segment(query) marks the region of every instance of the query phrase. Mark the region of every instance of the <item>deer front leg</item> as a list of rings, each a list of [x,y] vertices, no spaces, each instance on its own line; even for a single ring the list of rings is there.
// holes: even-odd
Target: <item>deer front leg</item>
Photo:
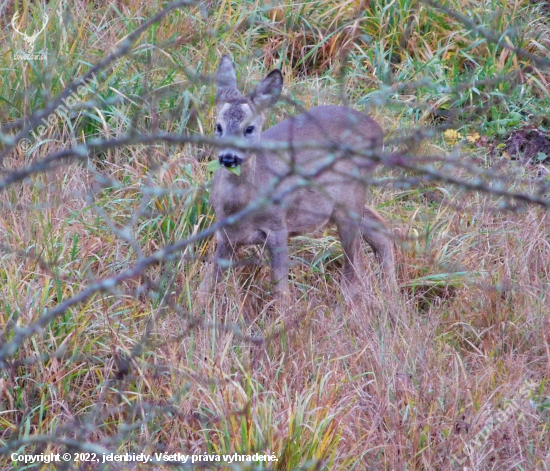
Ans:
[[[290,295],[288,285],[288,270],[289,266],[288,255],[288,244],[287,246],[288,233],[286,228],[270,232],[266,241],[271,257],[272,280],[274,287],[275,298],[278,305],[282,308],[288,306],[290,299]]]
[[[216,288],[217,284],[221,278],[225,269],[223,261],[234,259],[234,252],[233,248],[227,239],[217,232],[217,243],[216,252],[204,280],[199,289],[199,301],[202,306],[205,306],[210,295]]]

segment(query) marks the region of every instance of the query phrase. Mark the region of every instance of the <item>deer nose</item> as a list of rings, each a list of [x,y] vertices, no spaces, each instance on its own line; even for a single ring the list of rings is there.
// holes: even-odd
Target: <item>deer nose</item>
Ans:
[[[230,153],[224,153],[219,155],[219,163],[224,166],[232,168],[238,166],[242,164],[243,160],[242,158],[234,154]]]

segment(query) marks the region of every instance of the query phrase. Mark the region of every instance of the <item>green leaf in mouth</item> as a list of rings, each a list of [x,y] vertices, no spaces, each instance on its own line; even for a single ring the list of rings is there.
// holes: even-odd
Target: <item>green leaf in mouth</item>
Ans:
[[[227,169],[236,175],[239,176],[241,173],[241,166],[239,165],[231,168],[229,168]]]
[[[223,167],[219,162],[218,160],[213,160],[208,163],[207,168],[208,172],[214,172],[218,170]],[[241,166],[239,165],[235,167],[226,167],[227,169],[228,170],[237,175],[241,175]]]
[[[207,170],[210,172],[214,172],[222,168],[222,166],[217,159],[209,162],[207,166]]]

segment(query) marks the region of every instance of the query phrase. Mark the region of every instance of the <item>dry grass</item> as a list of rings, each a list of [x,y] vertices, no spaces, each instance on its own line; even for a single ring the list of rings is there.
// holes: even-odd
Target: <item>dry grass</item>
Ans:
[[[501,210],[501,199],[423,180],[421,185],[406,189],[383,185],[370,189],[370,202],[390,221],[399,240],[398,267],[402,292],[390,299],[380,291],[376,267],[366,250],[361,301],[352,304],[340,298],[341,251],[334,231],[293,241],[291,282],[295,303],[284,319],[271,310],[267,268],[248,265],[232,271],[205,311],[197,306],[194,295],[207,268],[202,259],[213,254],[213,241],[203,241],[107,293],[98,294],[63,313],[44,330],[27,339],[0,372],[0,447],[23,453],[75,450],[59,442],[61,438],[104,447],[113,452],[272,453],[279,459],[273,469],[396,470],[461,469],[450,460],[528,380],[537,384],[509,420],[495,428],[484,445],[474,447],[469,469],[550,469],[548,399],[550,395],[550,223],[546,210],[528,205],[515,212]],[[442,88],[521,70],[523,59],[478,39],[457,22],[415,1],[320,1],[304,4],[264,5],[259,2],[224,2],[181,10],[144,34],[134,55],[104,72],[87,108],[50,128],[28,153],[17,149],[4,160],[4,170],[16,169],[66,145],[95,137],[120,137],[130,129],[209,133],[213,117],[212,88],[194,74],[212,74],[220,54],[230,52],[238,59],[241,84],[251,87],[271,65],[284,69],[287,94],[306,106],[340,101],[339,69],[348,54],[347,99],[365,104],[383,84],[409,83],[426,75],[432,83],[397,95],[401,103],[370,107],[391,138],[404,129],[431,123],[434,109],[460,111],[462,106],[486,104],[497,95],[506,97],[478,121],[458,123],[464,135],[476,130],[496,144],[513,125],[501,119],[525,105],[534,115],[547,107],[548,71],[532,64],[515,89],[505,82],[475,93],[470,87],[457,95]],[[163,145],[119,147],[9,186],[0,195],[0,325],[5,331],[0,343],[91,283],[131,266],[137,260],[136,245],[145,254],[199,232],[213,221],[207,202],[209,176],[198,157],[209,149]],[[102,10],[76,1],[85,13],[63,26],[53,21],[47,26],[47,49],[60,51],[49,71],[4,57],[0,95],[12,103],[0,109],[0,120],[6,123],[31,113],[109,51],[124,36],[157,11],[160,5],[129,0],[109,2]],[[535,20],[530,2],[496,3],[458,0],[449,3],[487,25],[502,31],[521,22],[516,45],[548,57],[548,19]],[[483,147],[465,146],[461,157],[465,162],[494,164],[509,175],[513,190],[534,191],[537,171],[517,166]],[[438,136],[416,146],[418,154],[439,155],[452,152],[448,142]],[[1,26],[0,41],[18,47],[8,24]],[[275,123],[294,110],[280,104],[269,119]],[[150,101],[149,89],[176,90]],[[380,169],[383,179],[403,174],[395,169]],[[124,237],[123,226],[131,224],[132,244]],[[470,179],[464,170],[448,170],[452,176]],[[13,463],[0,457],[0,469],[12,469]],[[253,24],[251,11],[266,22]],[[8,16],[20,6],[10,2]],[[61,12],[66,4],[52,2]]]

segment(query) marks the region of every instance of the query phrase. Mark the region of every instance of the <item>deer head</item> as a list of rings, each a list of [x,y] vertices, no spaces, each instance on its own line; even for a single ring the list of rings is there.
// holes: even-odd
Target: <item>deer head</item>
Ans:
[[[271,71],[257,86],[255,91],[250,96],[244,96],[237,90],[237,79],[233,64],[230,58],[225,55],[221,59],[216,76],[216,101],[218,112],[218,116],[215,133],[217,137],[243,137],[253,144],[259,141],[264,119],[263,115],[266,110],[277,102],[282,89],[283,77],[278,69]],[[222,148],[219,153],[219,164],[229,168],[234,168],[247,160],[251,153],[231,148]]]

